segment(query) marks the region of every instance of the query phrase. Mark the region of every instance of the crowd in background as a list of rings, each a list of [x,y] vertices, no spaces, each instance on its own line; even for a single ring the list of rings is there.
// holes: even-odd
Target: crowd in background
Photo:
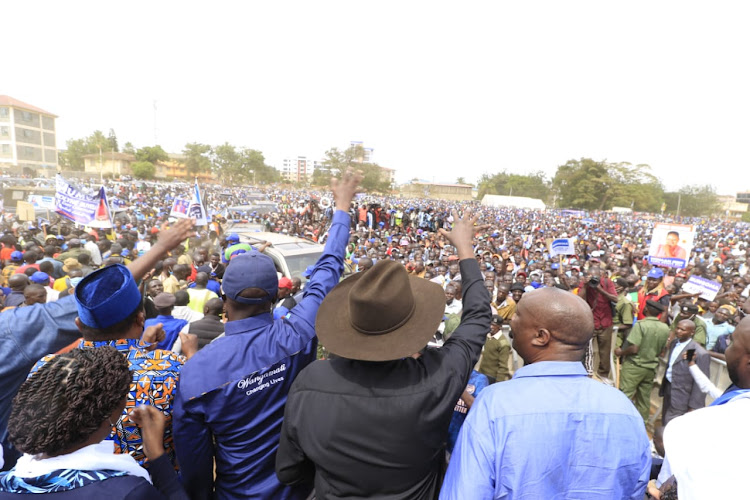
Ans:
[[[114,229],[86,229],[56,216],[23,223],[10,214],[3,216],[0,253],[3,317],[15,322],[20,310],[75,297],[80,318],[82,304],[95,298],[75,290],[91,276],[126,266],[131,269],[144,317],[128,334],[110,336],[100,358],[85,354],[93,333],[71,327],[65,344],[37,356],[58,352],[33,367],[33,372],[49,367],[44,376],[68,377],[62,358],[89,370],[85,377],[94,377],[96,364],[117,365],[117,350],[126,355],[130,372],[147,373],[149,363],[160,362],[158,374],[148,382],[152,388],[125,387],[123,372],[95,375],[110,379],[129,400],[124,416],[115,423],[115,449],[159,474],[162,493],[178,499],[183,493],[167,468],[178,463],[181,442],[199,456],[207,442],[172,433],[172,415],[180,374],[197,352],[231,334],[227,323],[227,287],[238,287],[224,278],[234,257],[264,252],[266,244],[254,249],[243,246],[231,226],[237,222],[255,223],[265,231],[297,236],[332,246],[341,242],[344,261],[358,274],[382,268],[384,260],[400,265],[410,277],[435,283],[443,289],[446,304],[429,344],[443,350],[466,317],[466,257],[449,235],[466,211],[474,214],[477,224],[469,250],[479,269],[478,280],[489,297],[490,318],[483,335],[483,354],[459,392],[445,437],[448,463],[468,413],[480,392],[513,377],[512,347],[502,325],[512,329],[523,295],[551,288],[582,297],[593,315],[593,337],[586,344],[581,362],[589,377],[622,390],[655,437],[654,465],[665,455],[659,445],[664,426],[674,419],[705,406],[705,393],[719,399],[723,393],[710,382],[710,357],[725,362],[735,329],[750,309],[746,302],[750,294],[750,225],[736,221],[602,212],[585,214],[486,207],[477,203],[358,194],[348,206],[336,206],[336,192],[212,186],[201,187],[210,221],[191,233],[169,214],[175,197],[189,198],[191,187],[171,183],[111,183],[108,188]],[[653,226],[660,221],[694,225],[695,235],[685,269],[659,268],[648,263]],[[287,323],[310,313],[303,305],[309,284],[322,279],[323,272],[310,270],[301,276],[270,276],[278,292],[272,295],[274,322]],[[1,433],[6,464],[12,464],[19,455],[6,430],[14,387],[4,391]],[[721,284],[713,301],[682,289],[693,275]],[[652,389],[660,357],[666,361],[660,416],[651,407]],[[649,492],[657,496],[671,487],[669,469],[655,467]],[[188,496],[202,499],[214,480],[184,480]],[[549,244],[557,238],[575,238],[575,254],[553,255]],[[167,419],[135,408],[156,385],[162,389],[152,403]],[[209,418],[182,400],[179,411],[186,418]],[[216,455],[216,468],[225,474],[232,470],[229,455]],[[447,485],[461,498],[462,478],[449,472]],[[104,405],[116,417],[124,411],[114,400]],[[344,230],[336,217],[337,207],[349,213]],[[337,285],[340,273],[325,277],[327,291]],[[270,490],[281,497],[296,498],[288,489]],[[335,354],[313,349],[310,360]],[[99,330],[118,329],[118,324],[102,321]],[[160,433],[164,440],[164,452],[154,452]],[[197,380],[183,390],[200,394]],[[164,233],[176,242],[164,249]],[[399,291],[385,287],[378,292],[388,296]],[[90,430],[97,438],[109,426]],[[257,456],[253,467],[266,467]],[[19,357],[6,345],[7,356]],[[43,315],[34,321],[55,321]]]

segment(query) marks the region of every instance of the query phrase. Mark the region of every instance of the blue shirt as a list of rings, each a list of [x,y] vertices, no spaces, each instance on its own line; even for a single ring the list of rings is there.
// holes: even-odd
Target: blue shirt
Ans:
[[[460,430],[466,418],[469,408],[463,400],[459,398],[454,409],[448,432],[447,451],[452,453]],[[476,398],[481,391],[489,385],[489,381],[487,376],[476,371],[472,370],[466,389],[469,394]]]
[[[317,344],[315,321],[319,306],[329,291],[337,285],[344,268],[345,248],[349,238],[350,215],[340,210],[336,210],[326,246],[313,271],[302,298],[287,318],[275,321],[269,313],[225,323],[225,336],[207,345],[188,361],[181,372],[180,387],[175,402],[174,437],[184,485],[193,498],[239,499],[258,498],[279,500],[307,498],[313,488],[310,484],[291,488],[278,482],[275,471],[275,456],[278,449],[285,405],[292,383],[299,372],[316,358]],[[217,479],[214,484],[214,454]]]
[[[706,331],[707,335],[706,344],[706,350],[712,350],[717,340],[721,335],[734,333],[735,327],[725,321],[725,322],[716,325],[712,320],[706,321]]]
[[[157,344],[157,349],[167,350],[171,350],[179,335],[179,331],[189,322],[183,319],[179,319],[172,316],[157,315],[155,318],[147,319],[144,324],[144,330],[149,327],[161,323],[164,331],[165,331],[165,339]]]
[[[44,304],[38,304],[18,309],[12,309],[0,314],[0,379],[0,440],[5,440],[7,433],[7,424],[10,413],[12,400],[37,360],[43,356],[60,349],[80,338],[80,334],[74,322],[77,315],[76,304],[73,297],[69,296],[56,301]]]
[[[642,500],[650,474],[651,462],[650,444],[642,419],[631,402],[620,391],[588,378],[581,362],[538,362],[520,368],[511,380],[493,385],[483,391],[475,401],[461,430],[440,495],[441,500],[456,499],[592,499],[602,500],[621,499]]]

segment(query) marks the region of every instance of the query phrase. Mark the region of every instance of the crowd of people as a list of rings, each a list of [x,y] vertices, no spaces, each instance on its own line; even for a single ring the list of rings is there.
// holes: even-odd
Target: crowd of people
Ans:
[[[174,184],[114,183],[108,186],[114,226],[111,230],[85,228],[57,218],[24,223],[8,213],[2,220],[1,248],[0,437],[3,445],[0,499],[13,494],[46,494],[66,498],[372,498],[457,499],[524,498],[741,498],[740,450],[747,439],[738,424],[748,415],[750,383],[750,275],[750,225],[732,221],[605,213],[581,214],[486,207],[479,203],[358,195],[359,174],[349,171],[331,187],[333,192],[205,186],[202,193],[211,220],[205,225],[169,217],[173,199],[186,196],[187,187]],[[267,231],[310,239],[325,246],[320,259],[301,276],[280,276],[263,243],[253,248],[231,230],[233,221],[256,223]],[[683,269],[650,265],[647,251],[655,222],[693,224],[696,233]],[[735,430],[726,442],[696,443],[695,435],[720,425]],[[720,284],[712,300],[685,285],[694,277]],[[711,382],[711,367],[725,365],[733,385],[719,388]],[[555,256],[550,243],[557,238],[574,238],[575,252]],[[274,204],[270,211],[253,209],[257,195]],[[661,409],[652,408],[655,381],[659,387]]]

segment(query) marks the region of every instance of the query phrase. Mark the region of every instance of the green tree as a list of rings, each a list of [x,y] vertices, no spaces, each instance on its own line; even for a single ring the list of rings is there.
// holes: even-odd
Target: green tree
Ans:
[[[709,216],[719,214],[721,210],[721,203],[713,187],[709,185],[688,185],[681,188],[676,192],[667,193],[665,197],[666,209],[667,212],[684,216]]]
[[[153,179],[155,175],[156,170],[154,164],[148,161],[135,161],[130,166],[131,170],[134,176],[139,179]]]
[[[458,177],[456,181],[457,184],[467,184],[465,178],[463,177]]]
[[[538,199],[547,200],[550,190],[549,183],[542,172],[537,172],[525,175],[517,174],[510,174],[504,171],[491,176],[485,173],[480,178],[478,184],[479,192],[478,194],[480,199],[486,194],[529,197]]]
[[[123,148],[123,153],[131,154],[135,155],[136,150],[134,146],[131,142],[126,142]]]
[[[221,180],[232,185],[239,184],[244,177],[242,170],[242,162],[239,154],[234,146],[227,143],[213,148],[213,153],[211,158],[214,171],[218,174]]]
[[[139,148],[135,153],[136,160],[140,162],[149,162],[153,164],[161,161],[165,161],[169,159],[168,154],[163,150],[161,146],[157,145],[156,146]]]
[[[245,181],[264,184],[278,182],[281,180],[281,175],[278,170],[270,166],[266,165],[264,155],[259,150],[244,148],[239,153],[239,159],[241,163],[241,174]]]
[[[110,151],[119,152],[119,148],[117,138],[115,133],[113,129],[111,128],[110,127],[108,138],[109,145],[109,149]]]
[[[314,186],[329,186],[332,175],[330,169],[323,165],[321,165],[313,171],[313,174],[311,180],[311,184]]]
[[[313,173],[313,184],[320,185],[327,185],[330,181],[330,177],[335,177],[340,178],[341,174],[349,168],[361,171],[363,175],[363,179],[360,185],[363,191],[390,192],[392,188],[389,181],[385,177],[380,166],[375,163],[363,161],[366,155],[362,145],[356,145],[341,151],[337,148],[332,148],[325,153],[325,157],[322,163],[323,167],[320,174],[317,176]]]
[[[77,171],[83,171],[85,166],[83,156],[89,153],[85,139],[71,139],[66,142],[66,150],[60,154],[60,164],[61,168]]]
[[[102,154],[113,151],[113,146],[109,139],[100,130],[96,130],[92,134],[85,138],[79,139],[71,139],[66,142],[66,151],[60,155],[60,164],[63,169],[82,171],[85,166],[83,156],[91,154]]]
[[[212,148],[208,145],[197,143],[188,143],[182,151],[185,156],[185,164],[188,173],[192,175],[210,171],[211,167],[211,157]]]
[[[570,160],[565,165],[559,166],[552,182],[553,187],[557,194],[559,206],[592,210],[606,210],[616,206],[625,206],[641,211],[658,211],[663,199],[663,189],[659,180],[652,174],[648,165],[633,165],[627,162],[611,163],[584,158],[578,160]]]

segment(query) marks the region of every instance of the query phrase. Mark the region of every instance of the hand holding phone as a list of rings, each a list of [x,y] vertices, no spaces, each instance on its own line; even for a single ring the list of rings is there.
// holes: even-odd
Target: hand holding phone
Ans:
[[[695,349],[688,349],[686,354],[686,358],[689,363],[692,361],[695,354]]]

